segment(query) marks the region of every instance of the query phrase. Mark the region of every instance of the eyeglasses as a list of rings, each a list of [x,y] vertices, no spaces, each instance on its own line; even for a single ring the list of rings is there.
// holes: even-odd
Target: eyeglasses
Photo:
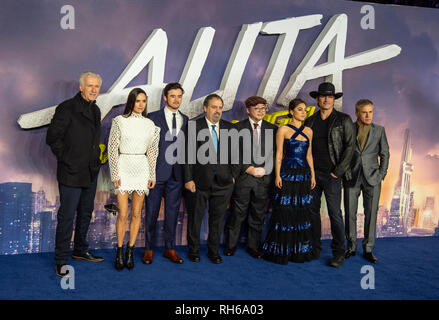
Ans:
[[[266,112],[268,108],[268,106],[266,105],[263,107],[254,107],[256,106],[250,107],[256,111],[262,111]]]

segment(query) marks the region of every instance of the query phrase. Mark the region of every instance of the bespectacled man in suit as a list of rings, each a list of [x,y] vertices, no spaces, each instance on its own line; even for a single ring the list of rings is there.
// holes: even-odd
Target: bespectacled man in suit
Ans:
[[[239,160],[240,168],[239,175],[236,182],[231,202],[231,212],[227,220],[226,227],[226,243],[225,256],[233,256],[237,247],[242,223],[247,216],[248,233],[247,236],[247,246],[246,250],[254,259],[260,259],[261,255],[259,249],[261,237],[267,206],[267,202],[274,179],[273,175],[275,138],[277,127],[263,119],[266,114],[267,106],[267,102],[263,97],[253,96],[246,99],[245,104],[246,110],[248,114],[248,118],[237,123],[234,126],[242,136],[239,141]]]
[[[345,256],[347,258],[356,255],[357,239],[357,218],[358,198],[361,192],[363,196],[364,216],[365,216],[364,227],[364,238],[362,242],[363,251],[363,255],[369,262],[376,263],[378,260],[372,252],[376,236],[376,230],[377,214],[381,188],[381,181],[385,178],[389,163],[389,148],[384,127],[378,125],[373,123],[374,107],[372,101],[365,99],[361,99],[356,104],[356,113],[357,119],[354,133],[356,137],[356,142],[353,156],[351,162],[350,169],[346,176],[351,176],[350,180],[344,182],[345,229],[347,241],[347,250]]]

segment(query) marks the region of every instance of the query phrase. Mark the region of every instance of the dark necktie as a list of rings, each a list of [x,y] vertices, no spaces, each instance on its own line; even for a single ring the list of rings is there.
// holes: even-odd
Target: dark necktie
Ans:
[[[254,124],[254,129],[253,134],[255,143],[258,144],[259,144],[259,140],[257,126],[258,128],[258,123],[254,123],[253,126]]]
[[[172,126],[172,135],[174,138],[175,140],[176,134],[176,113],[173,113]]]

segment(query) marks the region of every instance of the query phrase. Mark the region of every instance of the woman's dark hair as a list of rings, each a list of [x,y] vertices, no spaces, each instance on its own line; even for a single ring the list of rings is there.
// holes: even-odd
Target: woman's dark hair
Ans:
[[[303,103],[306,107],[306,102],[299,98],[294,98],[296,99],[291,100],[289,104],[289,111],[290,111],[294,110],[297,106]],[[291,118],[292,116],[290,112],[287,116]]]
[[[123,116],[128,117],[132,114],[136,100],[138,95],[143,93],[146,97],[148,100],[148,97],[145,91],[140,88],[135,88],[130,91],[130,92],[128,96],[125,109],[123,113]],[[146,117],[147,115],[147,108],[144,108],[146,109],[142,112],[142,116]]]

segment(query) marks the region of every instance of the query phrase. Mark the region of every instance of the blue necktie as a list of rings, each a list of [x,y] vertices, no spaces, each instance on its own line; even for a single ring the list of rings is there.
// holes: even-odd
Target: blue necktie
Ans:
[[[216,125],[212,124],[211,127],[212,125],[212,138],[213,144],[215,148],[216,152],[218,148],[218,137],[217,133],[215,129]]]

